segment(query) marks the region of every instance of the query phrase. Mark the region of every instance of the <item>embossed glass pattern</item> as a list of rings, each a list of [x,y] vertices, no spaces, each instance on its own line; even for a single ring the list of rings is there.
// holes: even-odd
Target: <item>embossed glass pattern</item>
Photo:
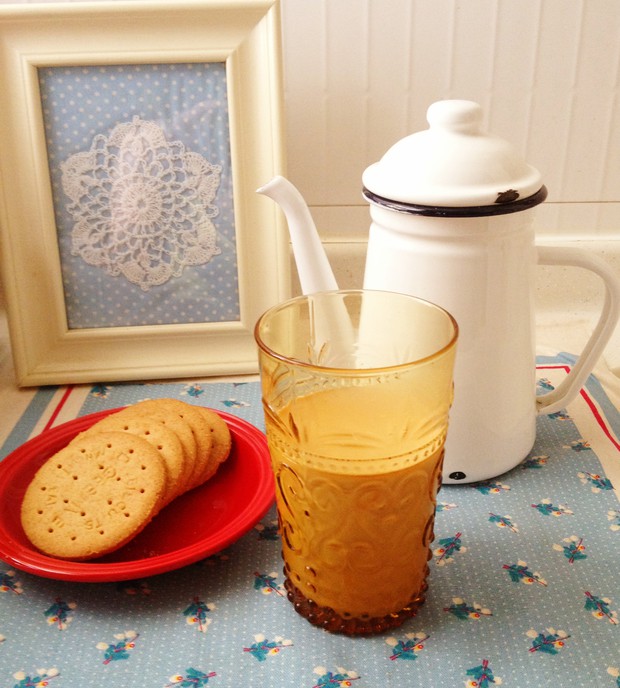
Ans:
[[[389,292],[351,291],[322,293],[295,299],[266,312],[257,325],[256,334],[259,350],[264,411],[274,473],[287,591],[297,611],[311,622],[332,631],[353,634],[377,633],[400,624],[415,613],[424,599],[435,508],[452,394],[452,369],[458,328],[449,314],[428,302]]]

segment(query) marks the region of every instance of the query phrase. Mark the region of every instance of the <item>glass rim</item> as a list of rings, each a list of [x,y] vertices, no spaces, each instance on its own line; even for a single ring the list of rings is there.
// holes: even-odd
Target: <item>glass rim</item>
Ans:
[[[258,319],[254,328],[254,338],[257,345],[263,352],[272,358],[298,367],[332,374],[336,372],[342,376],[347,374],[354,376],[396,372],[408,368],[421,365],[440,358],[456,345],[459,335],[459,327],[457,322],[450,312],[438,304],[420,297],[394,291],[357,288],[359,289],[341,289],[315,292],[296,296],[274,305],[266,310]],[[260,334],[261,326],[267,318],[301,301],[308,301],[312,296],[331,295],[361,295],[363,294],[387,294],[391,296],[396,296],[428,306],[444,315],[448,321],[452,324],[453,332],[448,342],[430,354],[407,362],[380,366],[356,368],[348,368],[336,366],[322,365],[285,355],[274,350],[264,342]]]

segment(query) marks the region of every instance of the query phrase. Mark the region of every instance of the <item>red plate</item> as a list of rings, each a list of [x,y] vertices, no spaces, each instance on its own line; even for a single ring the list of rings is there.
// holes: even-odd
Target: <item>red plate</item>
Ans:
[[[112,409],[72,420],[29,440],[0,462],[0,559],[19,569],[48,578],[88,582],[129,580],[161,573],[185,566],[222,550],[251,529],[268,511],[274,500],[274,489],[268,449],[265,435],[249,423],[224,412],[218,412],[228,424],[233,440],[231,454],[211,480],[172,502],[133,540],[117,551],[90,562],[72,562],[47,556],[34,549],[25,535],[20,522],[20,509],[25,491],[38,468],[52,455],[67,444],[73,437],[116,409]]]

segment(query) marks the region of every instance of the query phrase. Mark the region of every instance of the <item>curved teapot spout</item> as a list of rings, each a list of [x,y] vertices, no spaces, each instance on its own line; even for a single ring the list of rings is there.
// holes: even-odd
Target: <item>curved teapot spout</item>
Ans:
[[[294,185],[282,176],[277,176],[256,191],[271,198],[279,204],[283,211],[287,220],[293,251],[302,291],[305,295],[320,291],[329,291],[338,289],[337,284],[308,207],[300,193]]]

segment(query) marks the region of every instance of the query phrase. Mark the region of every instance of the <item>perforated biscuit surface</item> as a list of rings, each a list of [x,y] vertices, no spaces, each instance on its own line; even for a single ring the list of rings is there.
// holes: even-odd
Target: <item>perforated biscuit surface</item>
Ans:
[[[197,407],[177,399],[165,398],[143,400],[131,407],[133,413],[150,415],[154,413],[164,413],[166,418],[187,424],[190,429],[196,445],[196,452],[192,471],[188,477],[186,489],[191,489],[201,482],[200,478],[205,472],[210,460],[213,441],[209,426],[204,417]],[[127,409],[122,413],[128,413]]]
[[[21,507],[21,518],[25,533],[34,545],[46,554],[60,558],[87,559],[99,556],[118,548],[141,531],[159,509],[166,486],[166,475],[163,459],[157,450],[145,440],[119,432],[105,432],[93,437],[81,437],[42,464],[27,489]]]
[[[99,433],[112,431],[129,433],[144,439],[157,449],[163,458],[166,471],[167,483],[167,490],[163,501],[167,504],[183,492],[187,482],[187,476],[191,468],[178,435],[168,426],[144,414],[135,415],[114,413],[99,421],[80,436],[93,436]]]

